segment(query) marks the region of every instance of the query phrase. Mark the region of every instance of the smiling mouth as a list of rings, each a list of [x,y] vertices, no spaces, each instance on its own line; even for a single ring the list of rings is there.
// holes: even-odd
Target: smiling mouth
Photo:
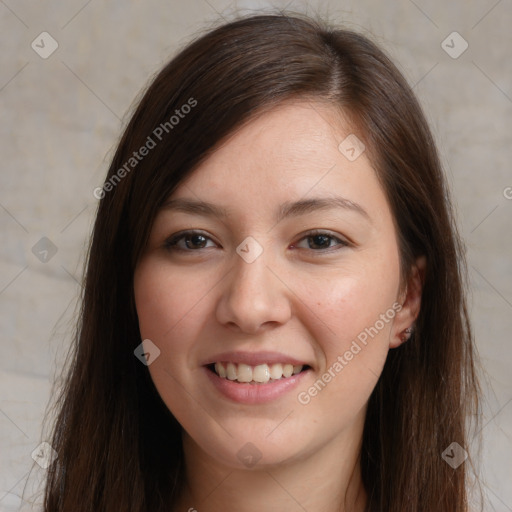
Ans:
[[[277,364],[262,364],[254,366],[241,363],[222,362],[207,364],[207,368],[218,376],[223,379],[240,383],[261,384],[265,384],[286,379],[292,376],[308,370],[312,367],[308,365],[298,365],[275,363]]]

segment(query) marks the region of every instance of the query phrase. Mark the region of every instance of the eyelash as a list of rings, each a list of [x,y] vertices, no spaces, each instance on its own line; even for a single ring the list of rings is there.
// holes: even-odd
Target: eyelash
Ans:
[[[177,246],[177,244],[180,240],[190,236],[198,235],[202,236],[208,240],[213,240],[202,232],[194,230],[189,230],[177,233],[165,241],[164,246],[170,253],[175,251],[184,253],[187,252],[199,252],[200,249],[205,249],[207,248],[189,249],[184,249]],[[329,231],[313,230],[305,234],[299,241],[317,236],[324,236],[338,242],[339,247],[338,249],[329,247],[324,250],[308,249],[316,253],[330,253],[333,251],[339,250],[343,247],[349,247],[350,243],[333,235]]]

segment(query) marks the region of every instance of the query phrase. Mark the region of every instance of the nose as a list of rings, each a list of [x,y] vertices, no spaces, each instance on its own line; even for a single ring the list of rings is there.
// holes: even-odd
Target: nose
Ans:
[[[280,277],[277,267],[269,262],[265,252],[255,260],[250,263],[235,253],[233,267],[222,281],[225,287],[217,304],[216,315],[218,321],[232,329],[250,334],[255,334],[268,328],[274,328],[287,322],[291,315],[290,290]]]

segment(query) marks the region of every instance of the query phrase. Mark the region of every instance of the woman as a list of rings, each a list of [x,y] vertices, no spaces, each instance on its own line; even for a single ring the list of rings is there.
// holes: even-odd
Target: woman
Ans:
[[[302,16],[251,16],[221,26],[188,45],[157,75],[135,110],[116,151],[104,185],[94,192],[100,200],[88,261],[82,309],[72,366],[62,394],[52,445],[59,455],[49,470],[45,500],[45,511],[276,510],[418,512],[460,512],[468,510],[467,416],[478,410],[478,385],[474,370],[473,341],[466,307],[464,253],[452,215],[449,195],[432,137],[418,102],[403,77],[379,48],[358,33],[328,27]]]

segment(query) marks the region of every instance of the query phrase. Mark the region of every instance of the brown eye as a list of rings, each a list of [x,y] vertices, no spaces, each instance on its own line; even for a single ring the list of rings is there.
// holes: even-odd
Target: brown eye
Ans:
[[[170,251],[174,250],[191,252],[200,249],[208,248],[206,247],[207,241],[212,239],[199,232],[193,231],[185,231],[174,235],[165,242],[165,248]]]
[[[295,247],[300,248],[304,248],[312,250],[316,252],[323,252],[320,250],[328,250],[336,248],[336,246],[340,246],[344,247],[349,245],[349,243],[339,238],[334,236],[328,232],[312,232],[303,237],[301,240],[307,240],[307,247],[302,247],[297,244],[296,243]],[[331,242],[337,242],[333,246]]]
[[[313,235],[306,238],[310,241],[312,241],[312,245],[316,246],[317,247],[312,247],[310,243],[310,248],[322,248],[320,249],[329,248],[330,246],[330,241],[334,239],[333,238],[327,235]]]

